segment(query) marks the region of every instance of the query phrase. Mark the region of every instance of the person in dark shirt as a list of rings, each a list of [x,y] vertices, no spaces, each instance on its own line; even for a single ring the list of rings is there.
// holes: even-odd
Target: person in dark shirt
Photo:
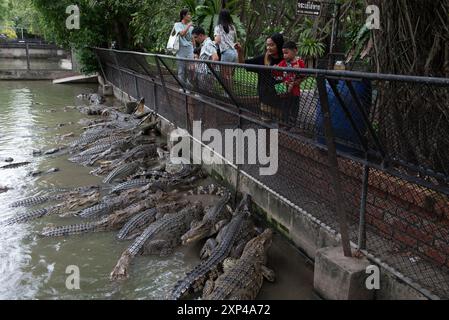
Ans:
[[[272,71],[266,70],[248,69],[249,70],[258,73],[258,82],[257,86],[260,102],[262,103],[261,110],[271,118],[279,119],[281,116],[281,108],[279,105],[279,98],[276,93],[275,86],[278,81],[276,79]],[[257,65],[274,66],[278,65],[283,59],[283,49],[284,39],[283,35],[279,33],[275,33],[266,40],[266,52],[263,54],[250,59],[244,59],[244,57],[241,45],[238,42],[235,46],[239,55],[239,62],[241,63]]]

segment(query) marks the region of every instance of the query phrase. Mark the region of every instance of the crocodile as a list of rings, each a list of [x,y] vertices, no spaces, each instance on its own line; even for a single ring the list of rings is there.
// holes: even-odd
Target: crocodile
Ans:
[[[157,145],[153,143],[147,144],[149,143],[145,143],[137,146],[127,151],[118,159],[111,164],[112,168],[122,164],[126,162],[129,162],[136,159],[140,159],[142,160],[147,158],[154,159],[157,155]]]
[[[78,110],[82,113],[90,116],[101,115],[102,112],[106,109],[105,106],[98,104],[99,105],[81,106],[77,107]]]
[[[93,155],[87,160],[82,162],[83,165],[93,166],[97,161],[101,161],[114,160],[120,157],[123,153],[120,149],[116,149],[115,146],[110,146],[112,147],[106,150],[101,153]]]
[[[274,272],[266,267],[267,252],[271,245],[273,232],[268,228],[262,233],[247,243],[241,256],[238,260],[226,259],[223,265],[224,271],[215,281],[208,280],[203,290],[202,300],[254,300],[257,296],[263,283],[264,278],[272,282],[275,279]]]
[[[82,218],[90,218],[108,214],[114,210],[117,206],[118,205],[118,201],[112,202],[101,202],[85,209],[80,212],[77,216],[81,217]]]
[[[111,190],[110,193],[118,193],[127,190],[137,188],[151,184],[154,181],[147,179],[134,179],[136,180],[132,180],[124,182],[118,185]]]
[[[87,134],[85,133],[80,137],[71,143],[70,143],[69,147],[73,149],[79,149],[83,148],[83,147],[110,135],[115,131],[113,130],[108,129],[97,133]]]
[[[106,100],[102,95],[96,94],[91,94],[88,99],[90,103],[97,105],[104,103]]]
[[[4,193],[8,191],[10,189],[6,186],[1,186],[0,184],[0,193]]]
[[[52,155],[57,153],[66,149],[66,147],[62,146],[60,147],[58,147],[47,150],[43,152],[43,155]]]
[[[25,212],[14,216],[8,219],[7,219],[0,223],[2,225],[11,225],[16,224],[23,223],[43,217],[61,212],[61,205],[57,204],[59,205],[51,206],[52,207],[38,209],[30,212]]]
[[[5,165],[0,167],[0,169],[13,169],[17,168],[31,164],[30,162],[18,162],[20,163],[16,163]]]
[[[111,135],[104,137],[93,142],[89,144],[89,147],[92,148],[99,145],[110,144],[118,142],[129,137],[129,136],[122,135],[118,134],[111,134]]]
[[[115,168],[102,182],[107,184],[112,182],[117,179],[125,178],[129,176],[135,172],[139,167],[139,163],[135,162],[130,162],[132,163],[126,163],[122,165]]]
[[[15,208],[16,207],[29,207],[39,205],[55,199],[56,196],[32,196],[34,197],[25,198],[25,199],[14,202],[8,206]]]
[[[109,214],[114,211],[122,208],[128,204],[129,205],[141,200],[143,200],[148,196],[150,196],[154,194],[158,194],[159,190],[155,190],[155,188],[151,188],[149,184],[141,185],[135,185],[131,188],[127,188],[118,196],[114,196],[110,194],[106,196],[98,203],[92,206],[81,211],[77,216],[84,218],[90,218],[96,216],[100,216],[105,214]]]
[[[139,145],[125,153],[122,160],[126,161],[132,158],[155,158],[157,155],[157,149],[158,145],[153,142],[149,141],[150,142]]]
[[[100,198],[100,192],[97,190],[89,190],[91,191],[83,192],[70,193],[59,195],[57,195],[57,199],[64,199],[63,205],[66,210],[72,210],[81,208],[87,206],[91,205],[98,202]],[[64,212],[64,216],[71,215]]]
[[[217,278],[221,271],[223,262],[229,255],[238,256],[238,250],[246,243],[248,236],[252,237],[253,231],[249,226],[247,218],[249,214],[249,195],[245,195],[238,207],[235,211],[234,215],[229,224],[222,228],[217,236],[217,243],[212,249],[208,258],[200,262],[191,272],[187,273],[185,277],[177,283],[168,298],[175,300],[182,298],[190,292],[188,291],[198,292],[204,285],[208,278],[213,279]]]
[[[128,143],[129,139],[124,139],[112,144],[104,144],[98,145],[92,148],[90,148],[70,158],[69,157],[69,161],[76,162],[83,164],[92,164],[101,159],[106,157],[108,155],[118,151],[122,153],[123,149],[128,147],[129,145]]]
[[[118,210],[113,213],[98,220],[90,222],[65,226],[53,227],[46,227],[41,233],[42,236],[49,237],[56,237],[73,235],[91,232],[113,231],[121,229],[130,218],[142,211],[156,206],[158,212],[165,212],[178,209],[186,203],[184,202],[170,202],[167,204],[157,205],[165,199],[168,199],[161,193],[149,196],[144,200],[138,203],[133,204],[121,210]]]
[[[68,145],[74,151],[82,149],[86,149],[88,147],[92,145],[113,141],[122,136],[128,136],[128,132],[129,131],[115,128],[101,127],[97,123],[96,127],[92,127],[83,133],[80,137]]]
[[[193,166],[183,166],[182,170],[177,173],[166,178],[162,178],[158,180],[144,179],[136,179],[128,181],[118,185],[111,190],[110,193],[119,193],[125,190],[143,186],[147,186],[153,190],[160,190],[167,191],[172,188],[182,185],[186,185],[188,186],[194,181],[202,176],[201,170],[198,175],[194,175],[198,172],[199,167]]]
[[[168,214],[146,228],[143,232],[133,243],[133,244],[124,251],[110,275],[111,280],[116,280],[123,279],[128,277],[128,269],[131,261],[137,254],[150,254],[164,256],[171,254],[176,246],[181,244],[180,238],[194,221],[201,219],[203,211],[202,207],[198,202],[193,205],[173,214]]]
[[[189,243],[209,237],[217,233],[222,227],[228,223],[230,219],[230,215],[226,209],[226,204],[230,199],[231,195],[229,192],[225,192],[225,195],[221,197],[219,201],[215,205],[208,209],[202,220],[198,225],[194,226],[186,233],[181,237],[183,245],[189,244]]]
[[[56,200],[60,200],[68,198],[76,199],[77,198],[83,198],[85,199],[91,197],[93,193],[98,194],[98,186],[85,186],[87,187],[74,188],[70,190],[64,189],[57,189],[52,191],[60,194],[47,195],[43,196],[34,196],[30,197],[17,201],[16,201],[9,205],[9,206],[14,208],[19,207],[28,207],[35,206],[51,201]]]
[[[157,220],[161,213],[160,207],[156,208],[152,208],[139,213],[132,217],[123,227],[117,235],[117,239],[122,240],[128,239],[126,240],[132,239],[139,235],[147,226]],[[185,200],[184,201],[176,202],[179,208],[185,207],[190,203]],[[177,208],[172,208],[172,210],[176,210]]]
[[[90,148],[80,153],[79,154],[80,157],[88,155],[93,155],[98,154],[110,148],[115,145],[119,147],[123,146],[129,142],[129,139],[125,138],[123,138],[113,143],[107,143],[97,144]]]
[[[117,240],[133,239],[138,233],[133,231],[140,230],[144,226],[146,226],[152,223],[156,220],[156,216],[158,212],[155,208],[151,208],[140,213],[131,218],[123,227],[117,235]]]

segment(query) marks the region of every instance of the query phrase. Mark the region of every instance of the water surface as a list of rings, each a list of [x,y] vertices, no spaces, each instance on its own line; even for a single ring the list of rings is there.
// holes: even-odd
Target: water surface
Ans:
[[[178,249],[173,256],[165,258],[150,256],[139,257],[134,260],[129,279],[122,282],[110,282],[108,276],[124,249],[128,246],[130,242],[118,242],[113,232],[88,234],[63,238],[41,238],[36,235],[48,224],[60,225],[80,222],[77,218],[62,218],[54,216],[27,223],[5,227],[0,226],[0,299],[163,299],[175,283],[198,262],[199,244],[193,247]],[[33,208],[10,208],[9,204],[17,200],[38,194],[45,194],[51,188],[81,186],[100,183],[101,179],[88,174],[91,169],[69,162],[66,155],[33,157],[33,149],[46,150],[70,141],[61,139],[62,135],[72,132],[78,134],[83,130],[77,121],[85,117],[77,111],[66,107],[82,103],[75,98],[78,94],[96,91],[96,86],[86,85],[53,85],[49,82],[16,82],[0,81],[0,158],[13,157],[15,162],[30,161],[30,165],[16,169],[0,170],[0,186],[6,186],[13,189],[0,195],[0,220]],[[313,268],[291,246],[277,236],[270,253],[269,265],[277,271],[277,281],[273,284],[265,284],[260,295],[260,299],[308,299],[312,297]],[[80,290],[69,290],[66,286],[66,268],[72,264],[80,268]],[[59,168],[60,172],[34,177],[28,175],[36,170],[45,171],[54,167]],[[0,166],[8,164],[0,161]]]

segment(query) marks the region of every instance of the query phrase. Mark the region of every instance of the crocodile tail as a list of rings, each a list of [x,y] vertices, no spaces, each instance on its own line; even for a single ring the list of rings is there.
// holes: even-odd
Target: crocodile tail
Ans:
[[[43,209],[39,209],[32,212],[28,212],[17,215],[10,218],[2,222],[2,225],[11,225],[19,223],[23,223],[40,218],[48,214],[52,208],[41,208]]]
[[[95,231],[97,227],[97,223],[87,223],[83,224],[71,225],[66,226],[56,227],[45,228],[41,233],[42,236],[47,237],[57,237],[68,236],[86,233]]]
[[[10,203],[10,207],[16,208],[17,207],[26,207],[33,206],[37,205],[42,204],[51,200],[51,197],[47,196],[34,196],[36,197],[32,197],[17,201],[11,204]]]
[[[192,282],[193,281],[189,281],[191,277],[187,277],[177,283],[172,291],[167,298],[167,299],[172,300],[178,300],[182,298],[188,291],[191,286]]]

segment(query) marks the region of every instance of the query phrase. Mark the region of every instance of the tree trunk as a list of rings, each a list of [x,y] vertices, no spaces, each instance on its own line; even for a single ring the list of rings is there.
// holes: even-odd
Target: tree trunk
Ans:
[[[449,175],[449,89],[430,85],[398,82],[381,82],[379,86],[379,94],[377,116],[380,136],[390,155],[413,163],[422,165],[439,172]],[[375,0],[374,4],[380,6],[381,30],[372,32],[376,51],[375,61],[377,72],[386,73],[440,77],[447,77],[449,69],[449,0],[434,1],[412,0]]]

